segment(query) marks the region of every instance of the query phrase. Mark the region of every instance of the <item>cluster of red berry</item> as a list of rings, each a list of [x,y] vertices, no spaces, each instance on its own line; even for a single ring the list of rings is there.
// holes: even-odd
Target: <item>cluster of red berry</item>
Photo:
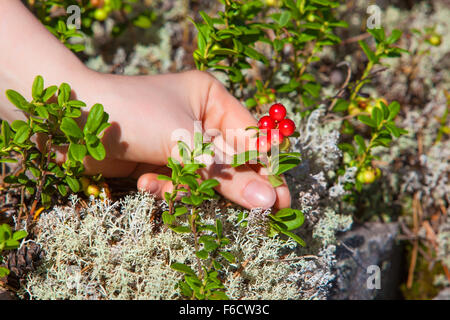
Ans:
[[[286,118],[286,109],[281,103],[273,104],[269,110],[269,116],[264,116],[260,119],[258,123],[258,128],[265,131],[266,135],[259,135],[256,142],[257,146],[257,150],[260,152],[267,152],[271,149],[272,145],[278,145],[282,143],[285,138],[291,136],[295,130],[295,126],[294,122],[290,119]]]

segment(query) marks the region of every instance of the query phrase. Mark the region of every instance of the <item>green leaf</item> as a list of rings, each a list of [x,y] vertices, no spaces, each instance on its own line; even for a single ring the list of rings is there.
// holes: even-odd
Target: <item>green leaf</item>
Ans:
[[[26,126],[22,126],[17,130],[15,135],[14,138],[14,142],[21,144],[25,142],[29,137],[31,133],[31,129],[27,124]]]
[[[370,62],[376,63],[377,61],[377,59],[374,53],[369,47],[366,42],[365,42],[361,40],[357,42],[359,43],[359,44],[363,50]]]
[[[20,244],[17,240],[11,239],[10,239],[5,242],[4,250],[5,249],[9,250],[13,249],[17,249],[20,245]]]
[[[61,184],[57,186],[58,192],[64,197],[66,196],[68,192],[66,187],[63,185]]]
[[[255,150],[249,150],[251,151],[246,151],[240,154],[234,155],[232,165],[232,167],[237,167],[244,164],[249,162],[258,158],[258,152]],[[256,161],[253,162],[256,163]]]
[[[66,176],[64,179],[64,180],[72,191],[76,193],[80,191],[80,185],[79,181],[75,178],[70,176]]]
[[[234,56],[239,54],[240,53],[236,51],[231,49],[225,48],[218,48],[213,50],[210,52],[216,55]]]
[[[371,118],[365,115],[360,115],[359,117],[358,115],[358,120],[363,123],[373,128],[376,128],[377,126],[374,120]]]
[[[394,29],[391,34],[386,40],[386,43],[391,45],[398,41],[402,35],[402,31],[398,30],[399,29]]]
[[[191,229],[189,227],[185,226],[180,226],[172,227],[174,226],[169,226],[169,228],[173,231],[177,233],[190,233],[191,231]]]
[[[42,77],[42,76],[39,75],[35,77],[35,78],[32,85],[32,95],[33,99],[37,100],[40,99],[43,93],[44,85],[44,81]]]
[[[222,222],[218,219],[216,219],[216,233],[218,238],[222,238],[223,234],[223,227]]]
[[[195,253],[197,257],[204,260],[208,259],[209,255],[207,251],[203,249]]]
[[[49,117],[49,114],[46,108],[47,107],[41,106],[37,106],[35,109],[35,110],[40,117],[46,119],[50,118]]]
[[[0,242],[2,242],[6,241],[12,237],[12,227],[5,223],[1,225],[0,226]]]
[[[365,152],[367,147],[366,146],[364,138],[360,135],[356,134],[354,137],[354,139],[358,145],[359,146],[359,150],[360,154],[364,153]]]
[[[379,127],[383,119],[383,117],[381,109],[377,107],[374,107],[372,111],[372,118],[374,122],[375,123],[377,128]]]
[[[283,185],[284,182],[283,182],[282,178],[276,175],[269,175],[268,178],[269,182],[271,183],[273,187],[278,187],[282,185]]]
[[[9,275],[10,271],[6,268],[0,266],[0,278],[4,277],[8,275]],[[1,249],[0,251],[1,253]]]
[[[85,126],[84,129],[84,134],[88,133],[95,134],[97,129],[102,123],[104,111],[103,106],[100,104],[95,104],[91,109],[88,115],[87,121]]]
[[[1,134],[2,140],[5,146],[9,146],[8,145],[13,133],[10,127],[8,122],[5,120],[2,121],[1,130]],[[26,123],[22,121],[25,125],[26,125]],[[12,128],[17,131],[14,127]],[[21,120],[16,120],[19,121]],[[15,123],[14,121],[13,124]]]
[[[175,216],[170,214],[170,213],[166,211],[162,213],[162,219],[165,225],[171,225],[176,221],[176,217]]]
[[[45,89],[43,93],[42,99],[45,103],[46,102],[52,97],[53,97],[57,90],[58,89],[57,86],[53,85]]]
[[[235,259],[234,255],[229,252],[221,251],[219,251],[219,254],[223,256],[227,261],[231,263],[235,263]]]
[[[14,233],[12,237],[14,240],[20,240],[24,238],[28,235],[27,231],[23,230],[20,230],[15,232]]]
[[[391,103],[388,108],[389,108],[389,115],[387,120],[390,121],[394,119],[397,115],[399,112],[401,108],[400,104],[396,101],[395,101]]]
[[[199,13],[200,15],[210,28],[214,28],[213,20],[203,11],[199,11]]]
[[[15,131],[19,130],[21,126],[28,125],[27,122],[20,120],[14,120],[11,124],[12,129]]]
[[[59,106],[63,106],[69,101],[71,93],[71,87],[66,83],[62,83],[59,88],[58,97],[58,104]]]
[[[253,98],[248,98],[245,102],[245,104],[247,108],[251,108],[257,105],[257,103],[255,99]]]
[[[97,138],[97,140],[95,143],[91,144],[88,143],[87,145],[87,149],[90,156],[92,156],[95,160],[99,161],[103,160],[106,156],[106,151],[103,145],[100,141],[101,140]]]
[[[164,175],[158,175],[157,178],[158,180],[171,181],[173,180],[169,177]]]
[[[187,213],[188,211],[188,209],[186,207],[182,206],[177,206],[175,209],[174,216],[177,217]]]
[[[176,262],[172,264],[171,264],[170,268],[177,271],[196,277],[196,275],[194,271],[188,266],[185,264]]]
[[[207,240],[209,241],[204,241],[203,244],[204,244],[204,248],[207,252],[211,252],[218,248],[219,246],[218,242],[212,241]]]
[[[401,132],[399,128],[397,128],[395,124],[391,122],[385,124],[386,129],[395,137],[398,138],[401,134]]]
[[[269,215],[269,217],[273,220],[274,220],[277,225],[282,225],[284,230],[293,230],[299,228],[304,222],[304,217],[303,213],[299,210],[289,208],[290,212],[291,210],[291,215],[287,215],[288,212],[283,212],[282,216],[273,215],[273,214]]]
[[[71,157],[75,160],[81,162],[82,162],[87,153],[87,149],[85,145],[74,143],[70,143],[68,152]]]
[[[133,24],[137,27],[144,29],[150,28],[152,24],[152,22],[150,18],[148,16],[144,15],[140,15],[133,19]]]
[[[203,181],[198,189],[198,191],[203,192],[207,190],[212,189],[219,185],[219,183],[217,180],[213,179],[208,179]]]
[[[189,286],[186,282],[180,281],[178,284],[179,287],[182,295],[184,295],[186,297],[192,297],[193,293],[192,289]]]
[[[28,111],[29,109],[29,105],[26,99],[19,93],[13,90],[7,90],[6,93],[6,95],[9,101],[14,104],[17,108],[24,111]]]
[[[184,175],[179,178],[179,180],[182,184],[186,184],[187,185],[192,189],[197,190],[198,186],[199,186],[197,181],[195,177],[191,175]]]
[[[278,21],[280,27],[284,27],[289,21],[291,17],[291,12],[289,11],[283,11]]]
[[[384,28],[372,28],[374,29],[369,29],[367,30],[375,39],[377,43],[381,43],[385,41],[385,33]]]
[[[66,117],[65,116],[62,120],[60,128],[68,137],[78,138],[77,139],[83,138],[83,133],[76,122],[72,118]]]
[[[293,233],[285,230],[280,230],[280,232],[288,236],[294,240],[302,246],[305,247],[306,245],[306,244],[303,239],[300,238],[300,237]]]
[[[74,107],[84,107],[87,105],[83,102],[78,100],[71,100],[67,102],[67,106]]]

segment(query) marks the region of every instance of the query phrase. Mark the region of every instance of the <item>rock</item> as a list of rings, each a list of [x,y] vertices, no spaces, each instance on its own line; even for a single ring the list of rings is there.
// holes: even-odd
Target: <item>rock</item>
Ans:
[[[438,295],[432,300],[450,300],[450,288],[446,288],[442,290],[441,290]]]
[[[0,288],[0,300],[16,300],[16,296],[15,298],[14,294],[7,290],[2,288]]]
[[[398,288],[401,281],[402,265],[402,248],[396,240],[399,231],[397,223],[387,223],[370,222],[357,226],[338,237],[338,244],[336,252],[336,279],[328,299],[337,300],[348,299],[352,300],[393,299],[400,299],[401,295]]]

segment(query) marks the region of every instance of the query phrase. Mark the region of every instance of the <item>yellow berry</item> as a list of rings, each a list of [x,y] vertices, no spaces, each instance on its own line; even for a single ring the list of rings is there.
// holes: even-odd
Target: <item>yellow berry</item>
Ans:
[[[357,175],[357,180],[362,183],[365,184],[369,184],[373,183],[376,179],[376,173],[374,169],[372,168],[364,168],[366,169],[362,169]]]
[[[436,34],[433,34],[428,40],[429,43],[434,46],[440,46],[441,42],[442,44],[442,39],[440,35]]]
[[[356,115],[360,114],[362,111],[355,102],[351,102],[348,108],[348,111],[349,115],[355,116]]]
[[[94,11],[94,18],[99,21],[103,21],[107,18],[108,14],[106,10],[103,8],[99,8]]]
[[[98,198],[98,197],[100,194],[100,190],[98,186],[93,184],[92,184],[88,186],[86,190],[86,196],[94,196],[94,198]]]

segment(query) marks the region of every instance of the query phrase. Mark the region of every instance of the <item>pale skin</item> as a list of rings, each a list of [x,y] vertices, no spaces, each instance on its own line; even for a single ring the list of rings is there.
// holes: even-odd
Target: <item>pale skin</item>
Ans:
[[[137,188],[150,192],[160,198],[173,189],[172,182],[157,180],[158,174],[168,174],[167,160],[177,142],[172,139],[173,131],[182,128],[194,133],[194,121],[201,121],[204,130],[215,129],[224,136],[227,129],[242,129],[256,125],[256,119],[213,77],[206,73],[197,71],[153,76],[123,76],[98,73],[89,69],[48,31],[18,0],[0,0],[0,42],[2,46],[0,53],[0,117],[10,122],[17,119],[25,119],[25,115],[18,111],[7,99],[4,93],[8,89],[13,89],[23,94],[25,98],[31,99],[31,86],[35,75],[42,75],[47,86],[66,82],[70,84],[77,99],[84,101],[88,107],[100,102],[110,116],[111,127],[107,129],[103,140],[107,153],[106,159],[100,162],[89,157],[85,158],[86,174],[101,173],[107,177],[131,177],[137,179]],[[238,168],[213,163],[201,171],[203,179],[217,179],[220,183],[216,190],[230,200],[246,208],[289,207],[291,202],[289,190],[285,184],[274,189],[259,168],[244,165]],[[58,150],[58,161],[64,161],[64,148]]]

